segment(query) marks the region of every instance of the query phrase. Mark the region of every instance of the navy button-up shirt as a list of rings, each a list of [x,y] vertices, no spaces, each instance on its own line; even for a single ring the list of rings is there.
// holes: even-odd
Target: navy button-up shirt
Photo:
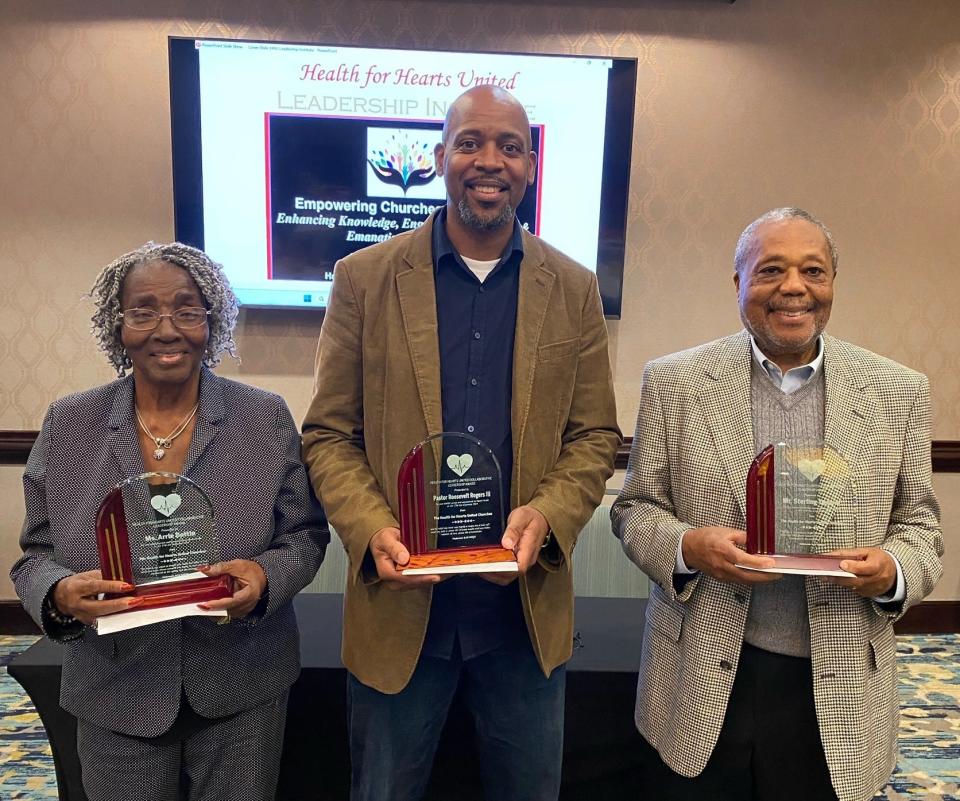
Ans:
[[[465,432],[475,436],[494,452],[501,469],[501,491],[505,518],[510,510],[510,492],[513,458],[511,418],[513,353],[523,244],[519,224],[515,219],[513,235],[496,266],[481,283],[454,249],[446,232],[446,208],[435,217],[432,240],[439,342],[443,430],[449,432]],[[525,631],[517,581],[504,588],[474,576],[459,576],[435,586],[429,624],[423,650],[424,655],[451,658],[458,646],[464,660],[489,651]]]

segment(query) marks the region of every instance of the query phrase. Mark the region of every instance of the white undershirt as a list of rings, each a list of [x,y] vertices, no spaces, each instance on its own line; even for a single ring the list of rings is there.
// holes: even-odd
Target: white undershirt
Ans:
[[[466,257],[460,254],[463,261],[482,284],[500,261],[500,259],[489,260],[485,261],[477,260]]]

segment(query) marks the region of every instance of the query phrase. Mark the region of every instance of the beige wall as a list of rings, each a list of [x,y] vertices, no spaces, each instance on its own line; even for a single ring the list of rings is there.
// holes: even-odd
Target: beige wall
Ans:
[[[737,325],[730,271],[731,250],[741,227],[768,207],[796,203],[822,217],[835,231],[843,258],[830,331],[924,371],[932,378],[937,439],[960,439],[960,345],[954,308],[960,293],[960,20],[956,0],[736,0],[615,0],[611,3],[487,3],[362,0],[209,3],[21,2],[0,4],[0,429],[37,428],[51,399],[112,378],[88,337],[89,305],[82,297],[100,266],[144,240],[173,238],[166,36],[200,35],[436,48],[604,54],[637,57],[639,66],[623,319],[609,324],[622,427],[632,433],[643,363],[654,356],[727,333]],[[222,371],[284,394],[298,418],[309,400],[313,352],[320,321],[310,314],[249,312],[242,314],[237,334],[244,362]],[[1,468],[0,489],[6,501],[0,525],[0,565],[15,558],[20,502],[16,468]],[[948,545],[960,517],[960,477],[938,478]],[[940,597],[960,598],[960,560],[937,592]],[[9,585],[0,578],[0,597],[10,597]]]

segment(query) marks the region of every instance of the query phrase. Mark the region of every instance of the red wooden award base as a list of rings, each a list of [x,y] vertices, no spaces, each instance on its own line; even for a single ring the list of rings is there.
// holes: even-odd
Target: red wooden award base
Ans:
[[[762,569],[736,565],[742,568],[761,572],[809,575],[822,575],[844,577],[854,577],[851,573],[840,568],[841,558],[814,554],[758,554],[760,555],[775,560],[775,566],[768,568]]]
[[[422,554],[412,555],[408,563],[400,572],[405,575],[481,572],[516,572],[518,568],[515,553],[497,546],[457,548],[429,551]]]
[[[164,607],[190,603],[201,603],[233,596],[233,581],[230,575],[201,578],[155,584],[137,584],[132,592],[119,594],[111,597],[135,597],[143,599],[135,608],[139,610]]]

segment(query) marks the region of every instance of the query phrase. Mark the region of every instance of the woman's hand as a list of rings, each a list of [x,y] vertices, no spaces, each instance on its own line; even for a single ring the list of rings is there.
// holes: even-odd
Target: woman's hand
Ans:
[[[198,570],[209,576],[231,575],[234,580],[234,592],[231,597],[209,601],[199,605],[202,609],[227,611],[230,618],[242,618],[249,614],[258,603],[267,585],[267,578],[260,564],[250,560],[239,559],[199,567]]]
[[[104,581],[100,570],[92,570],[68,576],[60,580],[54,587],[52,600],[57,610],[63,614],[71,616],[89,626],[93,625],[95,619],[102,616],[131,609],[142,603],[142,599],[133,597],[100,600],[96,597],[102,593],[113,594],[133,591],[133,585],[120,581]]]

